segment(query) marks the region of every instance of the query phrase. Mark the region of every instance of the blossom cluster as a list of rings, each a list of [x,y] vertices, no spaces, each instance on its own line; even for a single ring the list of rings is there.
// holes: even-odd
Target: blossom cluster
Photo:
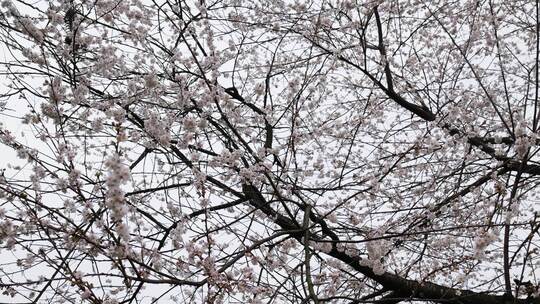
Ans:
[[[171,140],[169,128],[166,122],[159,117],[156,113],[150,113],[145,123],[145,130],[160,144],[165,146],[169,145]]]
[[[116,229],[120,236],[125,240],[129,240],[129,228],[122,222],[122,218],[127,214],[128,208],[125,202],[125,194],[121,187],[121,186],[129,181],[130,175],[129,167],[122,163],[119,155],[114,155],[105,161],[105,165],[108,169],[108,174],[106,178],[106,182],[107,190],[105,204],[108,209],[112,212],[112,217],[117,223]]]
[[[475,239],[474,248],[474,256],[479,259],[485,256],[485,248],[498,239],[497,234],[491,231],[481,232]]]
[[[366,247],[368,254],[368,259],[363,259],[362,261],[363,265],[372,268],[373,272],[377,275],[383,275],[386,271],[386,267],[383,263],[384,258],[387,253],[389,248],[389,244],[387,240],[380,239],[378,240],[374,240],[366,242]]]

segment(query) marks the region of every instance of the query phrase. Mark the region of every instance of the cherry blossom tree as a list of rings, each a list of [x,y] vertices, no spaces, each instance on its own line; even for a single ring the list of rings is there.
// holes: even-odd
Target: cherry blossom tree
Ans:
[[[0,26],[2,87],[0,140],[3,158],[0,162],[0,303],[412,303],[539,303],[540,230],[538,186],[540,182],[539,3],[531,1],[475,0],[448,1],[270,0],[241,1],[237,0],[63,0],[43,1],[3,0],[0,9]]]

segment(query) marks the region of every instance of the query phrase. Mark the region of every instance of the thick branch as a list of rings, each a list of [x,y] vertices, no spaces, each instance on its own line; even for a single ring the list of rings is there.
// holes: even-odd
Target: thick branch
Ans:
[[[506,296],[500,295],[495,295],[451,288],[428,282],[421,282],[407,279],[395,274],[385,273],[381,275],[375,274],[370,267],[363,266],[361,262],[362,258],[350,255],[344,252],[338,250],[334,243],[332,250],[327,254],[341,261],[364,275],[380,284],[385,288],[394,292],[405,299],[427,300],[439,303],[472,304],[505,304],[509,300]],[[302,229],[291,220],[285,217],[270,207],[259,190],[251,185],[243,184],[243,194],[250,200],[250,204],[263,212],[277,224],[283,231],[290,231],[291,236],[304,245]],[[520,304],[540,304],[540,299],[513,299],[513,303]]]

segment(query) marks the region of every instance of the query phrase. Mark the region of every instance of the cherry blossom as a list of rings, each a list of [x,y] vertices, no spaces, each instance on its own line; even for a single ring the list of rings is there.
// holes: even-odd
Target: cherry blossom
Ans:
[[[4,0],[0,6],[0,67],[2,75],[0,141],[2,156],[0,171],[0,302],[13,303],[238,303],[400,303],[539,303],[539,134],[540,130],[538,5],[530,1],[349,1],[262,1],[221,0],[217,1],[26,1]]]

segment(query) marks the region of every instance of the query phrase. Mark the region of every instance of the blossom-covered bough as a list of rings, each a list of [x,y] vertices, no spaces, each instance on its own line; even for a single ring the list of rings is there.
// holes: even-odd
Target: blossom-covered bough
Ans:
[[[295,303],[539,303],[540,223],[538,215],[540,165],[538,155],[540,108],[538,92],[539,30],[540,5],[529,1],[326,1],[240,1],[82,0],[33,2],[4,0],[0,9],[2,96],[0,206],[0,302],[7,303]]]

